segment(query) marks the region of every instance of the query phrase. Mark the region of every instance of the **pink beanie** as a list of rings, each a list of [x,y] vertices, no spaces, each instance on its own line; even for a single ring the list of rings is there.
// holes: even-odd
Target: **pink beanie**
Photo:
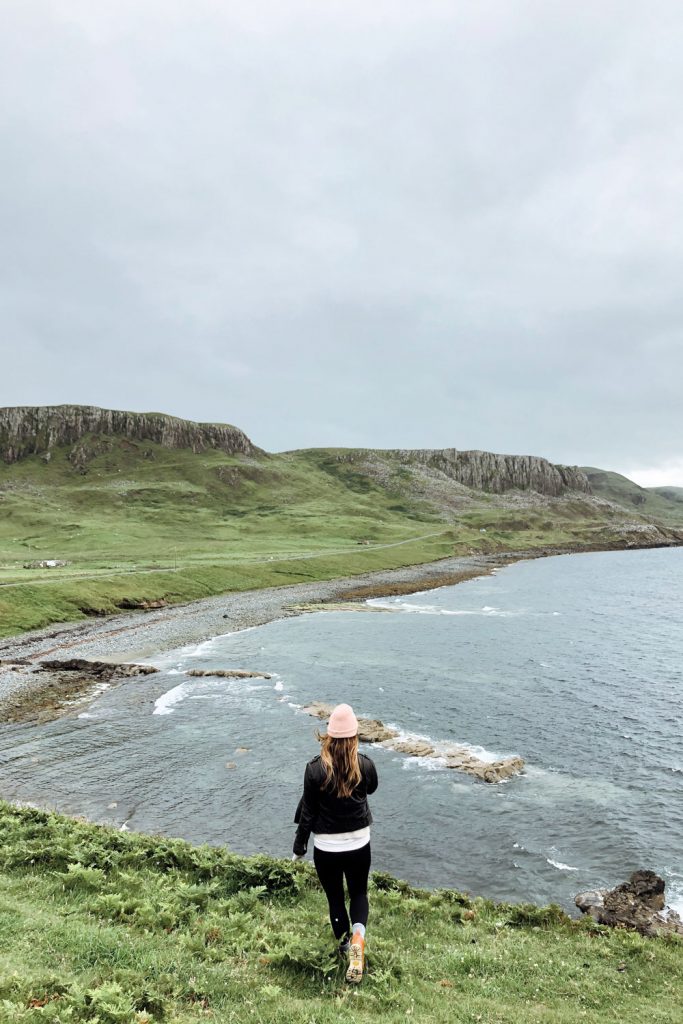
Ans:
[[[350,705],[346,704],[339,704],[333,710],[330,716],[328,724],[327,733],[330,737],[337,738],[348,738],[356,736],[358,732],[358,721]]]

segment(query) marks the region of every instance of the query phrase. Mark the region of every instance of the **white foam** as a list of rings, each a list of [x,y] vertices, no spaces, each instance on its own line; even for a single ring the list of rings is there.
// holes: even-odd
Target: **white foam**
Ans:
[[[413,768],[420,768],[429,771],[439,771],[446,770],[446,763],[444,758],[429,756],[410,756],[404,758],[402,765],[403,770],[409,770]]]
[[[276,691],[283,691],[284,689],[284,685],[282,681],[279,680],[274,684],[273,689]]]
[[[404,730],[394,723],[386,723],[388,728],[395,730],[398,734],[395,738],[396,742],[422,742],[427,743],[434,748],[435,754],[427,759],[431,762],[447,757],[456,747],[470,753],[483,762],[491,763],[513,755],[503,755],[490,751],[482,746],[454,740],[436,740],[427,735]],[[411,756],[411,761],[418,761],[422,758]]]
[[[505,757],[514,756],[511,754],[503,755],[490,751],[482,746],[463,743],[462,745],[482,761],[487,762],[493,762],[504,759]]]
[[[571,866],[558,861],[556,861],[550,858],[546,858],[547,862],[554,867],[560,870],[567,871],[577,871],[580,870],[576,867]]]
[[[413,603],[409,601],[402,601],[379,598],[380,599],[369,599],[366,603],[375,607],[388,609],[406,613],[445,616],[474,616],[497,617],[509,617],[521,615],[522,612],[505,611],[491,606],[484,606],[480,609],[453,609],[441,608],[435,605]]]
[[[668,900],[664,911],[671,911],[679,915],[683,920],[683,893]]]
[[[153,714],[158,715],[171,714],[175,707],[185,699],[193,684],[184,682],[171,689],[163,694],[155,701]]]

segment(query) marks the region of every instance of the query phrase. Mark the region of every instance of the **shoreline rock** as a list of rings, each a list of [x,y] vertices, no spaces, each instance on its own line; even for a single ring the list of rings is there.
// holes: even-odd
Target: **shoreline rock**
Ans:
[[[186,676],[197,677],[214,677],[225,678],[248,679],[263,679],[270,680],[273,675],[263,672],[256,672],[238,669],[191,669],[186,672]]]
[[[665,881],[659,876],[650,870],[638,870],[632,873],[628,881],[617,886],[613,890],[603,889],[578,893],[574,902],[581,912],[590,916],[599,924],[615,927],[626,927],[637,931],[643,935],[651,937],[664,934],[673,934],[683,936],[683,921],[677,912],[665,908]]]
[[[520,756],[513,756],[491,762],[485,761],[477,757],[467,747],[445,746],[435,747],[425,740],[417,738],[398,739],[399,731],[387,726],[380,720],[358,717],[360,741],[378,745],[412,757],[422,757],[443,758],[447,768],[464,772],[491,784],[502,781],[522,772],[525,762]],[[327,721],[334,706],[320,701],[314,701],[302,708],[302,711],[316,718]]]
[[[95,661],[81,658],[44,660],[29,672],[18,666],[14,671],[22,671],[31,684],[5,700],[0,711],[0,723],[17,723],[34,721],[40,724],[54,719],[80,705],[100,690],[133,677],[149,675],[160,671],[152,665]]]

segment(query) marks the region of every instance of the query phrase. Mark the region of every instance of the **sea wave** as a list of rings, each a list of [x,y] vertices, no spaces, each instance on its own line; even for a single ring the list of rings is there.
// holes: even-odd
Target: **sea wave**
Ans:
[[[515,617],[525,613],[518,611],[508,611],[489,606],[484,606],[480,609],[453,609],[441,608],[437,605],[421,604],[414,602],[391,599],[378,598],[369,600],[365,603],[371,606],[399,612],[417,614],[447,616],[473,616],[496,617]]]
[[[188,682],[184,682],[163,693],[155,702],[153,712],[154,715],[164,715],[172,713],[177,705],[181,703],[187,696],[193,684]]]
[[[551,858],[546,858],[547,863],[559,870],[566,871],[570,871],[574,872],[579,870],[579,868],[562,863]]]
[[[153,714],[158,715],[170,714],[182,703],[187,700],[220,700],[224,694],[238,692],[241,696],[270,688],[267,683],[239,679],[221,678],[216,679],[212,678],[201,677],[188,679],[162,694],[154,703]]]

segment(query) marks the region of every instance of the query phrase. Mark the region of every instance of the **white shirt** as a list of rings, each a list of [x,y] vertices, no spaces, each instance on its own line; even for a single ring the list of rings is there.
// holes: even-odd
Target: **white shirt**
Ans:
[[[314,835],[314,847],[324,852],[338,853],[360,849],[370,841],[370,826],[348,832]]]

